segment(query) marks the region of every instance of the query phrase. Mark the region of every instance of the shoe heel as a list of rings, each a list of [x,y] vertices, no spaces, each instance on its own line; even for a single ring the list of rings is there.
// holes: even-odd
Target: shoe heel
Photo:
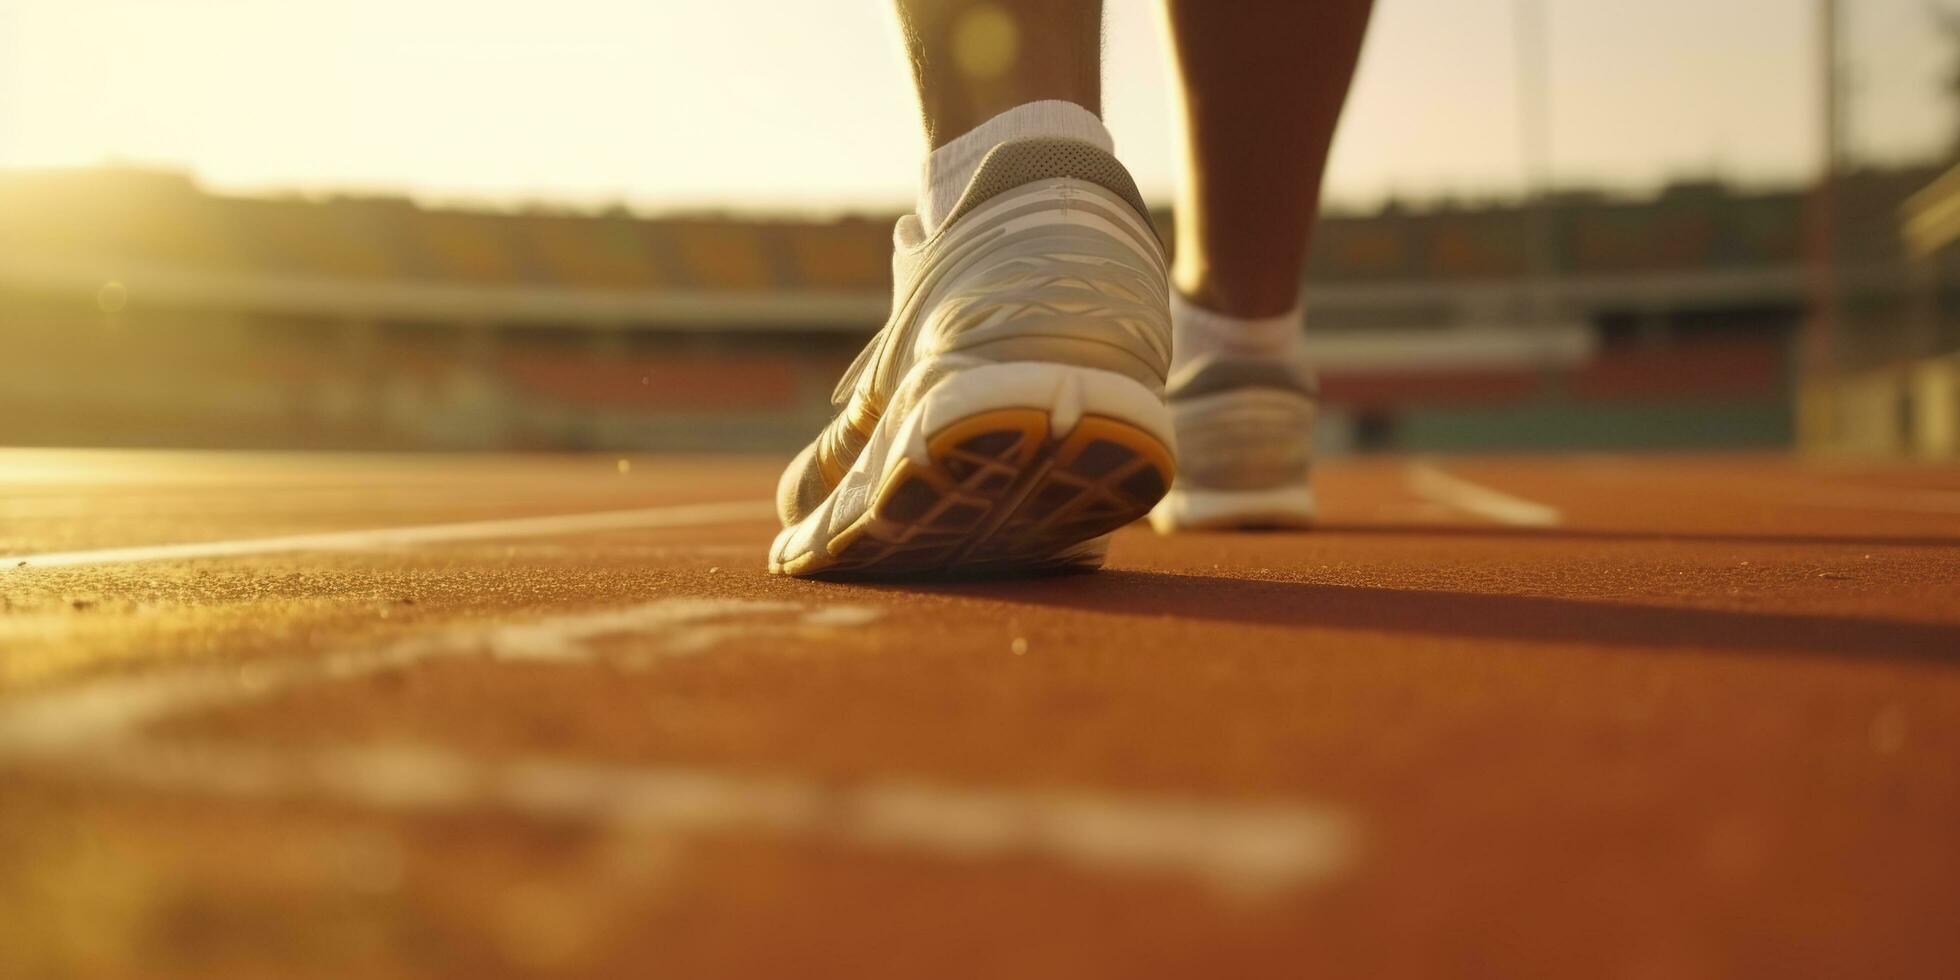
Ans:
[[[825,572],[874,575],[938,570],[966,574],[1088,567],[1101,563],[1103,536],[1146,515],[1167,491],[1176,474],[1168,411],[1158,396],[1132,379],[1100,370],[1044,363],[1008,363],[971,368],[939,382],[914,409],[896,436],[904,450],[876,483],[864,514],[827,544],[834,561]]]

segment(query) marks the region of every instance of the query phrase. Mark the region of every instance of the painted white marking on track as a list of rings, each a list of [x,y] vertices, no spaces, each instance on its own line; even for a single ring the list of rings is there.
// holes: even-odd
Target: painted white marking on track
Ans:
[[[1559,525],[1563,519],[1562,512],[1555,507],[1515,496],[1453,475],[1428,462],[1411,463],[1409,474],[1410,484],[1415,493],[1430,501],[1466,513],[1513,526],[1546,527]]]
[[[885,613],[869,606],[840,606],[676,596],[623,608],[571,613],[499,623],[467,623],[418,633],[378,647],[286,659],[263,659],[230,666],[186,666],[153,674],[125,674],[0,701],[0,760],[13,751],[118,740],[166,718],[260,700],[310,684],[354,680],[435,660],[482,656],[503,661],[588,662],[599,657],[586,643],[607,637],[639,637],[642,642],[622,651],[625,662],[643,664],[654,657],[689,657],[735,637],[793,639],[803,630],[864,626]]]
[[[710,621],[738,616],[795,613],[806,608],[800,603],[734,599],[675,597],[624,608],[556,616],[537,621],[489,628],[480,640],[493,656],[505,660],[591,661],[595,654],[586,641],[614,634],[657,634],[666,653],[694,653],[709,649],[730,635],[758,631],[750,624],[740,622],[722,630],[708,627]],[[848,607],[865,609],[873,620],[882,612],[866,607]],[[820,608],[804,616],[805,622],[824,610]]]
[[[365,550],[427,543],[527,537],[621,530],[718,525],[774,519],[774,505],[767,500],[695,504],[518,518],[315,533],[258,538],[97,549],[0,557],[0,573],[19,568],[55,567],[256,555],[293,552]]]
[[[806,625],[840,627],[852,627],[865,625],[882,615],[882,611],[871,607],[836,604],[825,606],[804,615],[803,621]]]
[[[354,680],[443,658],[486,657],[502,660],[573,663],[592,662],[599,654],[587,644],[611,636],[634,637],[642,641],[621,651],[630,660],[698,654],[734,637],[793,638],[802,630],[834,630],[867,624],[884,614],[876,607],[703,597],[669,597],[637,605],[498,623],[458,625],[416,633],[380,647],[345,650],[316,656],[253,660],[234,667],[202,666],[120,676],[19,696],[0,703],[0,757],[15,749],[92,743],[124,738],[155,722],[221,706],[247,703],[310,684]]]
[[[258,701],[308,685],[353,680],[441,658],[469,656],[543,663],[584,663],[603,654],[590,644],[611,637],[636,638],[616,651],[622,658],[694,655],[734,635],[794,637],[803,631],[837,631],[869,624],[884,614],[878,607],[718,598],[673,597],[629,607],[571,613],[526,621],[433,629],[379,648],[229,666],[202,665],[100,679],[0,700],[0,762],[42,767],[52,774],[234,799],[315,799],[397,812],[489,808],[528,817],[580,820],[633,831],[770,833],[951,860],[1051,859],[1097,873],[1187,875],[1229,894],[1256,898],[1342,875],[1358,856],[1356,824],[1345,811],[1306,801],[1223,802],[1081,790],[1022,790],[951,786],[909,779],[841,780],[618,765],[550,758],[486,759],[431,746],[408,744],[288,748],[146,737],[146,728],[196,712]]]
[[[1086,791],[1028,791],[964,788],[911,780],[841,780],[605,764],[537,757],[489,760],[419,744],[333,745],[291,750],[180,740],[172,743],[121,743],[49,758],[64,776],[84,775],[128,785],[246,800],[313,799],[390,811],[423,812],[486,808],[523,816],[600,824],[613,829],[658,832],[746,832],[825,840],[870,849],[965,861],[1028,857],[1047,858],[1102,873],[1189,875],[1229,895],[1258,898],[1339,876],[1358,856],[1356,826],[1343,811],[1300,802],[1236,804]]]

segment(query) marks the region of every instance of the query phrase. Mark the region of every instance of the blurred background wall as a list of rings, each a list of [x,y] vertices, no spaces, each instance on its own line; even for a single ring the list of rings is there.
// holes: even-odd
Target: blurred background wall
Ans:
[[[1956,20],[1924,2],[1786,3],[1764,10],[1763,52],[1729,37],[1741,75],[1709,75],[1705,84],[1769,92],[1802,127],[1791,145],[1732,166],[1655,157],[1656,134],[1698,111],[1667,53],[1694,47],[1691,13],[1648,39],[1650,63],[1588,87],[1560,80],[1584,71],[1562,45],[1585,49],[1601,5],[1535,0],[1459,5],[1509,46],[1476,74],[1502,98],[1468,121],[1415,114],[1453,84],[1443,68],[1410,69],[1424,42],[1401,24],[1423,8],[1416,0],[1384,0],[1338,157],[1329,210],[1302,280],[1328,407],[1320,436],[1328,450],[1759,448],[1793,445],[1952,454],[1959,338],[1951,240],[1960,234],[1960,177],[1941,177],[1952,157],[1949,115]],[[389,180],[269,171],[208,186],[195,174],[237,166],[222,139],[146,153],[160,163],[75,163],[63,156],[119,144],[51,135],[23,105],[107,97],[60,91],[60,67],[10,78],[0,166],[0,441],[8,444],[370,449],[776,450],[796,447],[827,418],[830,385],[886,314],[890,225],[903,205],[903,176],[884,199],[817,172],[793,194],[692,189],[659,165],[675,141],[713,133],[666,131],[647,144],[647,191],[606,200],[550,179],[455,201],[443,181],[469,182],[470,161],[434,158]],[[1381,141],[1397,129],[1440,133],[1470,161],[1489,143],[1508,147],[1517,182],[1492,181],[1488,167],[1425,159],[1406,178],[1416,193],[1371,180],[1426,143]],[[13,49],[59,44],[73,26],[31,3],[11,21]],[[1618,112],[1627,157],[1650,151],[1635,177],[1585,161],[1614,158],[1596,115]],[[1140,140],[1145,187],[1167,201],[1161,148]],[[1123,80],[1142,70],[1112,59],[1111,119],[1122,138]],[[741,101],[707,83],[697,92],[647,93],[644,99]],[[1112,44],[1137,30],[1135,9],[1112,3]],[[190,119],[207,110],[185,94],[159,104]],[[886,35],[857,29],[849,43],[887,49]],[[268,140],[307,119],[261,119]],[[1403,117],[1353,122],[1398,100]],[[1613,85],[1658,92],[1644,104]],[[478,121],[507,132],[524,118]],[[1917,114],[1892,102],[1917,91]],[[366,164],[350,146],[346,173]]]

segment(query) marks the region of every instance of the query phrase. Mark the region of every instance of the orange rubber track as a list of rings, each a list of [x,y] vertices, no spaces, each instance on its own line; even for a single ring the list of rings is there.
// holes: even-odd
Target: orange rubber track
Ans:
[[[794,581],[764,572],[776,460],[630,457],[366,457],[0,452],[0,554],[31,557],[0,569],[0,977],[392,976],[981,977],[1300,976],[1957,977],[1960,964],[1960,468],[1738,456],[1368,459],[1326,465],[1315,532],[1158,537],[1140,526],[1119,531],[1107,570],[1092,575],[915,585]],[[45,553],[690,505],[755,500],[754,510],[650,526],[187,558],[34,564]]]

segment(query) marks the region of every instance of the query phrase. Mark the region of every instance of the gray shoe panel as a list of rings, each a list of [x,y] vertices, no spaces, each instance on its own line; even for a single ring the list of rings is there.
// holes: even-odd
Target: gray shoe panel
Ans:
[[[1298,393],[1311,399],[1318,397],[1318,380],[1303,363],[1217,355],[1213,355],[1180,367],[1167,384],[1167,397],[1173,400],[1198,398],[1248,388],[1265,388]]]
[[[1066,138],[1038,137],[1006,141],[993,148],[982,160],[962,196],[940,225],[949,227],[963,215],[996,196],[1026,184],[1045,179],[1074,178],[1103,186],[1131,205],[1148,225],[1150,214],[1129,172],[1115,157],[1090,143]]]

